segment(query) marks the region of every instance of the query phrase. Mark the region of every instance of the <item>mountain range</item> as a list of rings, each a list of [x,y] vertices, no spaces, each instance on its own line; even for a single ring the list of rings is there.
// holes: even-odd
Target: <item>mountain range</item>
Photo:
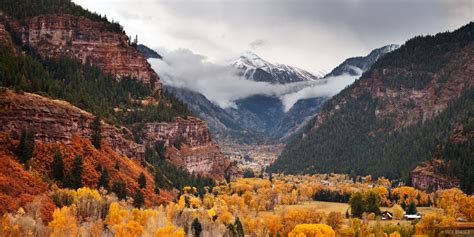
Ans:
[[[318,112],[322,104],[329,98],[323,97],[300,99],[286,112],[281,99],[275,96],[261,95],[255,95],[236,100],[235,107],[221,108],[210,101],[202,94],[187,89],[165,86],[166,89],[175,93],[178,98],[187,104],[192,112],[207,121],[210,129],[218,140],[237,143],[256,144],[278,142],[282,142],[288,139],[301,128]],[[330,75],[316,74],[295,67],[277,63],[271,63],[252,52],[246,52],[229,64],[235,69],[237,74],[248,80],[283,85],[295,85],[291,83],[308,82],[308,85],[302,85],[297,89],[301,90],[319,80],[331,80]],[[371,51],[367,56],[350,58],[343,62],[330,73],[332,77],[347,74],[351,75],[356,71],[361,74],[381,57],[399,46],[395,45],[388,45]]]

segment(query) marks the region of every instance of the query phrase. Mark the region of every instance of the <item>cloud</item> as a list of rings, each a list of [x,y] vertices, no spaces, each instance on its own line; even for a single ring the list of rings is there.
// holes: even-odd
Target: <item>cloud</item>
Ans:
[[[117,20],[122,24],[129,35],[138,35],[140,43],[153,47],[164,47],[170,49],[187,48],[197,53],[207,55],[209,61],[219,63],[234,54],[250,49],[270,61],[298,66],[309,71],[324,70],[329,71],[345,59],[352,56],[365,55],[373,49],[391,43],[400,44],[417,35],[432,34],[458,28],[473,19],[474,4],[472,0],[357,0],[339,0],[335,1],[325,0],[218,0],[102,0],[98,1],[86,0],[73,0],[78,4]],[[264,40],[265,44],[259,44],[258,39]]]
[[[253,49],[257,49],[263,46],[266,42],[266,41],[262,39],[259,39],[255,40],[249,43],[249,46]]]
[[[319,97],[332,97],[338,93],[346,87],[354,82],[359,76],[343,75],[335,77],[329,77],[319,81],[321,82],[304,88],[300,90],[295,92],[282,95],[280,98],[284,106],[285,112],[289,110],[298,100]]]
[[[254,95],[262,95],[275,96],[280,98],[285,106],[285,110],[288,110],[300,99],[324,96],[331,96],[336,94],[346,86],[350,84],[354,81],[355,77],[343,76],[339,78],[332,78],[310,82],[303,82],[286,84],[282,85],[263,82],[258,82],[247,80],[237,75],[235,69],[227,65],[220,65],[209,62],[205,56],[194,53],[187,49],[181,49],[169,51],[162,49],[158,52],[164,56],[164,60],[154,59],[150,59],[149,61],[153,68],[160,76],[163,84],[181,88],[184,88],[201,93],[214,103],[223,108],[235,107],[235,101],[244,98]]]

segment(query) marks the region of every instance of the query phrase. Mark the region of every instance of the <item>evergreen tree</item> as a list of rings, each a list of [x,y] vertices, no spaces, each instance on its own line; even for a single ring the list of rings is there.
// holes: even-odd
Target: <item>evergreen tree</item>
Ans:
[[[138,183],[140,188],[142,189],[146,187],[146,180],[145,176],[143,172],[142,171],[138,179]]]
[[[71,173],[73,178],[73,182],[74,188],[75,189],[81,188],[83,186],[82,182],[83,166],[83,160],[82,156],[76,156],[73,161],[73,163]]]
[[[195,218],[192,223],[192,227],[191,225],[193,237],[199,237],[201,236],[202,228],[201,224],[198,219],[199,218]]]
[[[237,234],[237,237],[243,237],[245,236],[243,227],[241,222],[240,221],[238,217],[237,217],[234,224]]]
[[[134,196],[134,201],[133,203],[134,207],[140,208],[141,207],[144,205],[144,196],[141,190],[139,189],[137,189]]]
[[[19,157],[19,161],[23,164],[27,165],[27,162],[32,158],[33,154],[34,147],[35,145],[34,134],[31,130],[27,129],[22,129],[20,136],[20,142],[17,148],[17,152]]]
[[[54,180],[62,181],[64,178],[64,164],[62,156],[60,152],[58,151],[56,151],[54,155],[53,161],[51,165],[52,169],[52,175]]]
[[[64,187],[73,189],[77,189],[82,187],[83,186],[82,182],[83,164],[83,158],[80,156],[76,156],[73,161],[72,168],[70,172],[65,176],[63,183]]]
[[[126,188],[126,186],[123,180],[119,179],[118,180],[114,180],[112,187],[112,193],[113,191],[120,200],[125,199],[128,194]]]
[[[401,206],[403,210],[407,211],[407,206],[405,201],[401,202],[400,206]]]
[[[108,191],[110,191],[109,179],[110,179],[108,172],[109,171],[105,168],[103,168],[101,174],[101,175],[98,182],[98,187],[102,187]]]
[[[412,215],[417,213],[416,204],[413,202],[412,201],[408,207],[407,211],[406,211],[408,215]]]
[[[93,121],[91,125],[92,132],[91,141],[93,145],[96,149],[100,149],[101,147],[101,138],[102,140],[101,134],[100,117],[98,116],[96,116]]]

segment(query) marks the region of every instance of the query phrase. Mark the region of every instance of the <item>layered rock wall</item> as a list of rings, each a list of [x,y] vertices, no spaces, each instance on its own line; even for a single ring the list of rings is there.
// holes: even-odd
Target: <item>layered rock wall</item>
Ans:
[[[94,131],[90,127],[95,116],[64,101],[49,99],[38,95],[27,93],[17,93],[10,90],[0,89],[0,131],[6,132],[16,139],[22,129],[26,128],[34,130],[36,139],[47,142],[63,141],[67,144],[71,142],[74,134],[88,139]],[[169,123],[155,123],[145,124],[142,134],[146,144],[158,141],[164,141],[173,149],[169,149],[171,162],[186,169],[191,173],[206,175],[218,178],[222,178],[228,163],[216,144],[212,141],[209,131],[205,122],[199,119],[191,117],[187,119],[177,118],[175,122]],[[144,156],[145,145],[134,142],[132,133],[126,128],[118,128],[101,121],[101,127],[103,140],[118,152],[131,158],[140,158]],[[177,138],[181,139],[183,145],[180,150],[175,149],[171,143]]]
[[[158,81],[159,77],[153,70],[145,57],[134,48],[129,45],[129,38],[123,33],[118,33],[108,30],[106,23],[102,22],[94,22],[84,17],[80,17],[69,15],[41,15],[43,16],[34,17],[29,20],[26,26],[20,26],[15,23],[13,28],[20,36],[23,42],[33,47],[41,55],[46,57],[67,56],[78,58],[83,64],[87,63],[91,63],[97,66],[107,73],[111,73],[120,78],[129,76],[137,78],[147,83],[151,81]],[[159,83],[155,84],[159,89]]]
[[[174,122],[168,123],[163,122],[151,123],[146,123],[142,131],[142,138],[149,143],[156,141],[164,141],[168,147],[174,146],[178,140],[181,144],[180,149],[170,149],[170,156],[174,163],[186,169],[191,173],[200,174],[209,174],[212,176],[222,178],[228,163],[217,145],[212,139],[206,123],[201,119],[193,117],[189,117],[185,119],[177,117]]]
[[[449,189],[454,187],[459,188],[460,186],[459,180],[455,177],[451,177],[443,175],[436,171],[439,166],[443,165],[444,161],[437,159],[432,160],[424,162],[419,165],[411,172],[412,182],[413,186],[418,189],[431,192],[440,189]]]
[[[34,131],[36,139],[47,142],[63,141],[67,143],[71,142],[74,134],[88,138],[92,135],[91,123],[95,117],[91,114],[63,101],[50,99],[30,93],[16,93],[10,90],[3,90],[0,94],[0,131],[5,132],[16,138],[21,130],[28,128]],[[143,157],[145,149],[143,145],[135,143],[131,138],[133,136],[124,128],[120,129],[103,122],[102,121],[101,126],[103,139],[115,150],[124,155],[131,157]]]

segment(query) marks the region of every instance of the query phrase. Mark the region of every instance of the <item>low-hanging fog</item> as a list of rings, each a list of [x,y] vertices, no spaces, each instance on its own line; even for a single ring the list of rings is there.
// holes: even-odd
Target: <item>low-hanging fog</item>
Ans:
[[[235,69],[228,65],[222,64],[217,64],[207,61],[205,56],[196,54],[187,49],[181,49],[170,51],[162,49],[160,51],[165,60],[155,59],[150,59],[149,61],[153,68],[160,76],[163,84],[175,87],[188,89],[202,94],[208,98],[208,99],[222,108],[235,107],[235,101],[244,98],[255,95],[262,95],[275,96],[279,98],[284,106],[284,110],[288,111],[298,100],[317,97],[329,97],[335,95],[347,86],[353,83],[358,76],[353,76],[345,75],[337,77],[331,77],[310,82],[303,82],[284,84],[273,84],[265,82],[259,82],[251,81],[237,75]]]

